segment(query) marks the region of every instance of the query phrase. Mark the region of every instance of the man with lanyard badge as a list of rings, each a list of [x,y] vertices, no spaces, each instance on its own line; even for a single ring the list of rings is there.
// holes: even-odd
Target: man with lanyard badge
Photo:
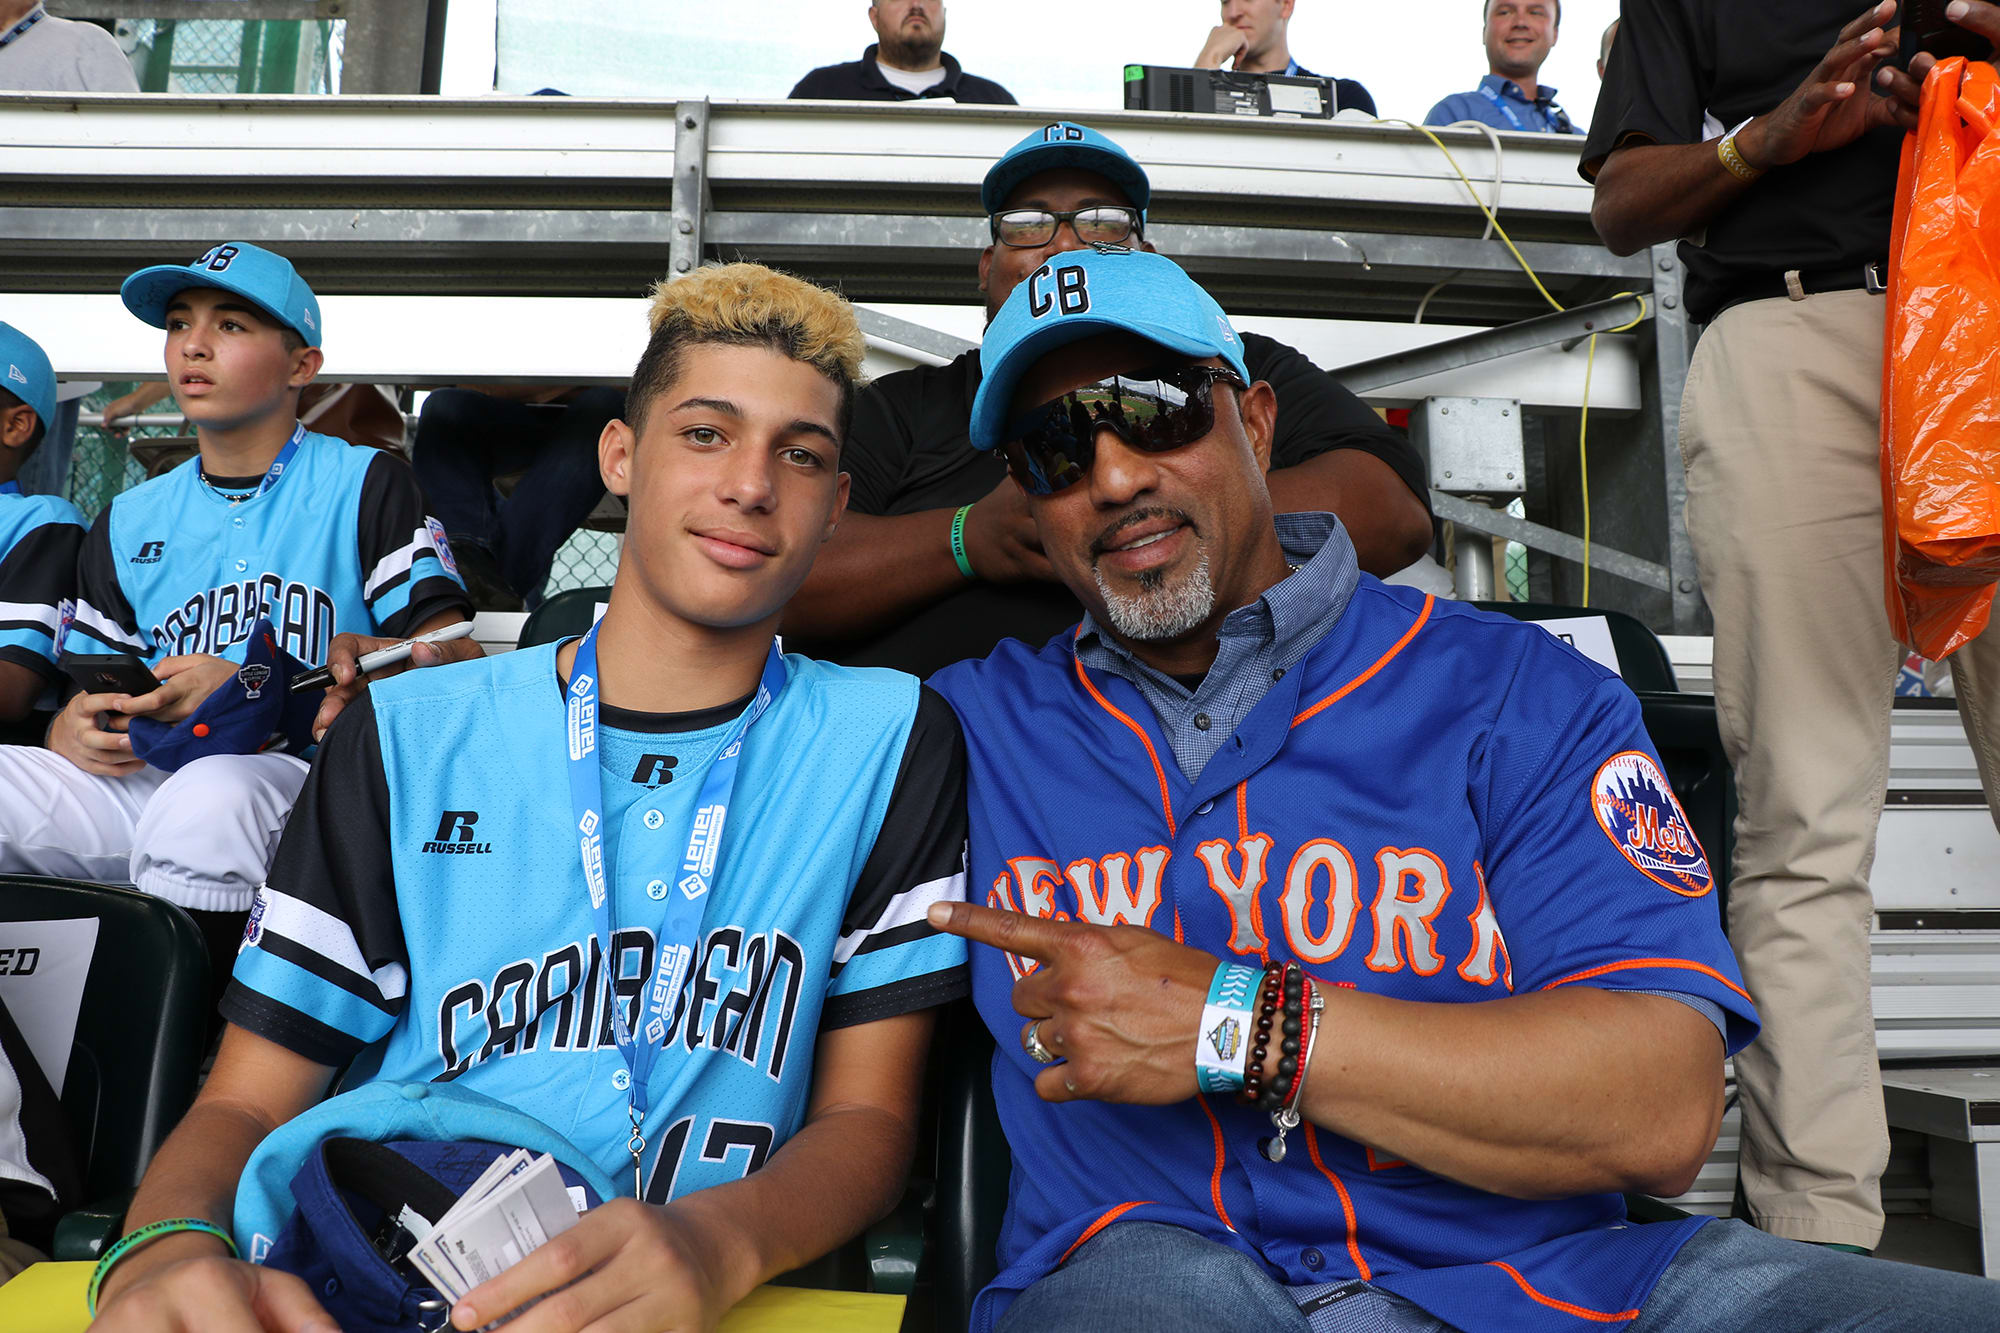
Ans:
[[[479,1327],[548,1292],[569,1288],[523,1317],[523,1329],[708,1328],[755,1286],[849,1239],[896,1201],[910,1157],[932,1007],[966,992],[963,944],[924,922],[928,904],[963,895],[963,746],[949,708],[911,677],[780,656],[772,640],[779,612],[839,517],[847,487],[838,459],[865,344],[845,300],[755,265],[729,265],[662,285],[624,420],[607,426],[599,451],[607,486],[631,501],[627,547],[604,619],[581,640],[406,674],[351,702],[328,733],[259,901],[223,1012],[232,1024],[204,1093],[155,1161],[128,1218],[169,1228],[106,1275],[101,1310],[106,1329],[215,1328],[214,1306],[324,1318],[299,1281],[241,1261],[285,1223],[291,1169],[369,1098],[411,1099],[465,1140],[493,1139],[492,1106],[532,1119],[627,1196],[590,1210],[564,1237],[474,1290],[451,1313],[456,1328]],[[352,1059],[347,1092],[315,1107],[335,1067]]]
[[[1486,0],[1484,43],[1489,62],[1489,73],[1472,92],[1452,94],[1438,102],[1426,117],[1426,125],[1439,126],[1471,121],[1514,132],[1564,134],[1579,133],[1566,111],[1555,103],[1555,88],[1537,82],[1539,71],[1557,42],[1561,17],[1560,0]]]
[[[1297,0],[1222,0],[1220,22],[1212,30],[1192,65],[1198,68],[1221,69],[1227,62],[1237,72],[1269,74],[1308,78],[1324,78],[1301,66],[1289,52],[1287,32]],[[1331,78],[1337,111],[1358,110],[1374,117],[1377,109],[1371,95],[1359,81],[1345,78]]]

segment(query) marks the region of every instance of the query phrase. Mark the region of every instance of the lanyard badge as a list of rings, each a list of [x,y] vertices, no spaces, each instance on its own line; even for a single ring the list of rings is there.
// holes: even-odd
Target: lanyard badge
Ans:
[[[703,777],[675,885],[665,893],[665,916],[656,936],[656,965],[643,996],[643,1041],[636,1041],[623,1004],[617,1001],[614,971],[615,903],[609,889],[603,849],[603,786],[597,747],[597,626],[593,626],[577,647],[567,699],[568,772],[580,857],[604,961],[605,1001],[613,1013],[613,1032],[628,1073],[629,1150],[633,1159],[635,1197],[643,1199],[642,1163],[650,1071],[663,1043],[697,947],[704,900],[719,874],[719,853],[743,745],[749,731],[784,688],[789,674],[774,639],[769,650],[756,696],[740,716]]]

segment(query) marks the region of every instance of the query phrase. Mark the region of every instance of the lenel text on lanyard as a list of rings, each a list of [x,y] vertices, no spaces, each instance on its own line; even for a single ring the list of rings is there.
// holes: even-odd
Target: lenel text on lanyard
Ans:
[[[592,627],[577,648],[567,698],[568,773],[583,870],[604,960],[605,1003],[612,1010],[614,1036],[628,1072],[629,1150],[633,1158],[635,1196],[643,1199],[642,1160],[651,1068],[661,1048],[696,949],[706,895],[719,875],[719,853],[742,750],[747,733],[786,686],[788,672],[774,639],[754,698],[736,722],[702,779],[677,882],[665,891],[665,916],[656,937],[656,968],[643,997],[643,1040],[636,1040],[615,986],[615,901],[609,890],[603,851],[603,786],[597,750],[597,626]]]

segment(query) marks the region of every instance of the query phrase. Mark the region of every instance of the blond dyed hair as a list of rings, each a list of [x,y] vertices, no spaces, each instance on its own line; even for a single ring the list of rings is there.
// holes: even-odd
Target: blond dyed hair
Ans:
[[[659,282],[651,291],[648,318],[652,337],[635,370],[628,393],[626,420],[640,434],[653,401],[679,379],[686,350],[704,344],[760,346],[815,368],[841,391],[839,430],[844,440],[851,417],[854,397],[862,383],[866,344],[851,304],[843,296],[804,280],[754,263],[706,265],[680,278]]]

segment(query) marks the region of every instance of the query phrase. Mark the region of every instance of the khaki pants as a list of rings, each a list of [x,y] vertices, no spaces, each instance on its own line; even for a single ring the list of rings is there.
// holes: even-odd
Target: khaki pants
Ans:
[[[1870,998],[1870,869],[1887,779],[1893,685],[1903,652],[1890,635],[1885,607],[1878,423],[1884,298],[1854,291],[1741,304],[1719,315],[1698,344],[1683,402],[1681,446],[1687,472],[1689,533],[1716,624],[1714,680],[1722,737],[1737,777],[1740,803],[1728,930],[1764,1025],[1759,1040],[1735,1059],[1743,1112],[1741,1179],[1756,1224],[1782,1237],[1874,1247],[1884,1226],[1879,1184],[1888,1149]],[[2000,717],[2000,635],[1989,631],[1950,658],[1958,699],[1990,803],[1996,791],[1995,719]]]

